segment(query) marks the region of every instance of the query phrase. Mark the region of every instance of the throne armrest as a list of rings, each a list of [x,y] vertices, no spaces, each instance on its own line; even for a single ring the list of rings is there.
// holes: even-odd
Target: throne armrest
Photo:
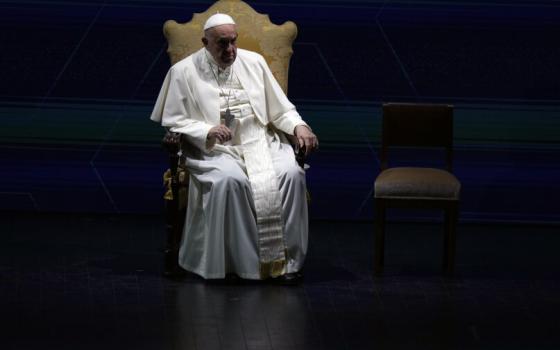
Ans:
[[[166,132],[162,140],[162,144],[163,148],[167,150],[170,153],[178,153],[181,147],[181,140],[182,138],[180,133],[176,133],[166,129]]]
[[[166,132],[162,140],[162,147],[167,151],[169,159],[169,169],[172,181],[172,185],[176,184],[177,173],[180,162],[182,156],[178,153],[181,149],[182,138],[180,133],[171,132],[168,128]]]
[[[296,136],[287,134],[288,133],[284,133],[287,139],[291,145],[293,149],[298,151],[299,152],[295,153],[296,160],[298,164],[302,169],[306,169],[305,164],[306,157],[305,156],[305,149],[301,148],[298,149],[298,141]]]
[[[169,198],[177,198],[177,192],[179,188],[183,189],[188,187],[189,179],[189,174],[186,168],[186,150],[190,147],[192,147],[185,139],[182,134],[173,132],[167,129],[162,141],[162,146],[168,153],[169,164],[168,177],[170,180],[169,187],[170,193]],[[180,195],[181,201],[181,206],[185,206],[182,199]]]

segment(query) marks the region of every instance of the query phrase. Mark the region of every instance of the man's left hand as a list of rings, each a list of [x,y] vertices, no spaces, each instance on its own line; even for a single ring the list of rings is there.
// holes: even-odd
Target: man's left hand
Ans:
[[[311,152],[318,148],[318,140],[315,134],[311,130],[310,128],[305,125],[297,125],[294,131],[294,134],[298,141],[298,145],[300,149],[303,148],[306,156]]]

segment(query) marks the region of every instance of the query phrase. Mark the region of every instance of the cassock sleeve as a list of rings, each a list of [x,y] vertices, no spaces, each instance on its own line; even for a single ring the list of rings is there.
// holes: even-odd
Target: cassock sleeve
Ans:
[[[259,55],[259,62],[262,67],[263,71],[266,99],[266,106],[269,119],[276,128],[290,135],[293,135],[295,127],[299,125],[307,125],[302,119],[295,107],[288,99],[273,75],[263,57]]]
[[[193,119],[189,114],[187,104],[190,101],[194,101],[188,86],[187,80],[184,75],[185,73],[174,66],[169,70],[166,76],[155,106],[150,119],[157,122],[161,122],[162,126],[170,128],[171,131],[183,134],[187,137],[187,140],[202,150],[206,149],[208,146],[206,141],[208,132],[213,126],[202,121]]]

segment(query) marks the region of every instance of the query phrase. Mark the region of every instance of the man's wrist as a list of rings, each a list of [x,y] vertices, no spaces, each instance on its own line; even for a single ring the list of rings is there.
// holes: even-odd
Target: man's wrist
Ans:
[[[303,124],[299,124],[294,127],[294,131],[293,134],[296,135],[296,131],[298,127],[302,126],[306,128],[311,132],[312,132],[312,129],[308,126],[310,125],[305,124],[301,123]]]

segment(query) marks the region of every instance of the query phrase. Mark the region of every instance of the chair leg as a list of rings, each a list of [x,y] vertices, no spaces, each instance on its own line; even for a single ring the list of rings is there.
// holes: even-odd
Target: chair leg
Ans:
[[[178,248],[176,243],[177,231],[177,202],[176,198],[171,200],[166,200],[166,240],[164,252],[164,269],[163,273],[165,277],[174,278],[178,270]]]
[[[458,208],[457,204],[454,204],[450,208],[445,209],[445,217],[444,228],[445,226],[443,257],[443,267],[445,274],[449,276],[453,275],[454,269],[455,256],[456,246],[456,226],[458,219]]]
[[[374,275],[381,275],[383,271],[384,261],[384,249],[385,227],[385,203],[381,200],[375,200],[375,235],[374,262]]]
[[[447,271],[448,266],[449,254],[448,248],[449,244],[449,236],[450,214],[450,209],[446,208],[444,211],[444,233],[443,248],[443,252],[442,267],[444,271]]]
[[[178,197],[179,193],[176,186],[174,189],[174,199],[169,200],[165,200],[166,208],[166,240],[164,254],[164,267],[163,276],[170,278],[180,278],[185,275],[185,271],[180,267],[178,263],[179,247],[182,235],[185,216],[185,210],[179,208],[179,201]]]

